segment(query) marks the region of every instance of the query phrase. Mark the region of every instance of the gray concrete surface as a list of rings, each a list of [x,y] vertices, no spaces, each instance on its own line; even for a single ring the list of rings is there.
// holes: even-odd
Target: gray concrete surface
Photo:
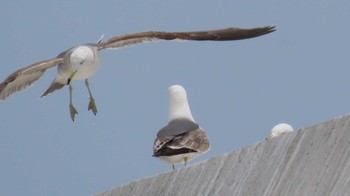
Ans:
[[[97,196],[131,196],[135,195],[150,196],[161,196],[170,195],[189,196],[193,195],[204,196],[218,195],[222,196],[231,195],[253,196],[268,195],[293,195],[298,196],[327,195],[350,195],[350,116],[348,115],[283,135],[270,141],[263,140],[255,144],[233,152],[224,154],[185,168],[149,177],[97,194]]]

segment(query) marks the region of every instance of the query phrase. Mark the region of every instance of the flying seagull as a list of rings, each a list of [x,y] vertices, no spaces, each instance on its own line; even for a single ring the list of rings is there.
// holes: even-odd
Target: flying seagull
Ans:
[[[293,127],[290,125],[286,123],[280,123],[273,127],[271,131],[271,135],[265,139],[268,140],[272,140],[274,138],[286,133],[292,132],[293,131]]]
[[[96,105],[89,86],[88,78],[95,74],[100,64],[100,60],[99,51],[103,49],[115,49],[133,45],[140,43],[161,40],[187,40],[206,41],[204,40],[221,41],[238,40],[251,38],[261,36],[275,31],[274,27],[267,26],[263,27],[249,29],[231,28],[205,31],[183,32],[167,32],[157,31],[141,32],[116,36],[104,41],[100,40],[96,43],[87,44],[75,46],[59,54],[56,58],[40,61],[20,69],[14,72],[5,79],[0,85],[0,99],[3,100],[14,93],[25,89],[31,85],[40,78],[47,69],[57,66],[58,72],[56,77],[48,88],[41,97],[43,97],[67,85],[69,86],[69,95],[70,99],[69,108],[71,117],[74,122],[75,115],[78,113],[73,104],[72,99],[72,80],[84,80],[90,96],[90,101],[88,105],[88,110],[91,110],[96,116],[97,110]]]
[[[160,160],[164,161],[172,165],[173,169],[175,169],[175,164],[184,162],[185,166],[191,159],[208,151],[210,147],[207,135],[204,131],[195,121],[191,113],[189,105],[187,99],[186,91],[182,86],[178,85],[173,85],[168,88],[169,98],[169,124],[158,131],[153,147],[153,156],[160,158]]]

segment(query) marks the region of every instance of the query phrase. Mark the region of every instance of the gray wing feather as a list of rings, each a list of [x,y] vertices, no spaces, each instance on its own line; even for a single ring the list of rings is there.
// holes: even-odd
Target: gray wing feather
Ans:
[[[207,151],[209,147],[209,143],[208,138],[206,134],[203,130],[199,129],[196,129],[196,130],[183,135],[184,136],[175,139],[168,144],[168,147],[174,149],[186,148],[191,149],[198,152],[203,152]]]
[[[199,125],[196,123],[192,121],[185,119],[178,119],[171,121],[168,125],[159,130],[158,134],[157,132],[157,137],[164,138],[171,138],[175,136],[180,135],[187,132],[193,131],[199,128]]]
[[[49,94],[64,87],[66,85],[58,82],[55,81],[57,80],[53,80],[53,81],[45,92],[42,94],[41,98],[48,95]]]
[[[178,136],[171,138],[161,138],[157,137],[154,143],[153,148],[153,156],[157,157],[162,156],[171,156],[173,155],[193,152],[200,152],[202,153],[208,151],[210,147],[208,138],[206,134],[202,129],[199,128],[194,130]]]
[[[23,68],[16,71],[7,77],[0,85],[0,99],[3,100],[14,93],[25,89],[31,85],[39,79],[43,74],[46,70],[62,62],[62,58],[53,58],[55,59],[46,60],[35,63]]]

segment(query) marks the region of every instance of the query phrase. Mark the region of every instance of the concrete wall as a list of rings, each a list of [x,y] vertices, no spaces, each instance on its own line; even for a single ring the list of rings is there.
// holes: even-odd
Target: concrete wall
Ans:
[[[344,116],[288,134],[283,135],[271,141],[263,141],[240,150],[214,157],[199,164],[139,180],[126,185],[97,194],[99,196],[109,196],[120,195],[124,196],[135,195],[149,196],[168,195],[177,195],[181,196],[198,195],[218,195],[222,196],[231,195],[257,196],[264,195],[295,195],[300,196],[305,195],[309,196],[314,195],[350,195],[350,116]]]

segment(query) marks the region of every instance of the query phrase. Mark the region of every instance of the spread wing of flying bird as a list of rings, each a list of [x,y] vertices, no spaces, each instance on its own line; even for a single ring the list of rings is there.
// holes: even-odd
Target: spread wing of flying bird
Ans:
[[[16,71],[7,77],[0,85],[0,99],[3,100],[14,93],[18,91],[24,90],[26,88],[31,85],[41,77],[46,70],[62,62],[62,58],[53,58],[55,59],[41,61],[30,65]]]
[[[86,44],[75,46],[59,54],[56,58],[40,61],[20,69],[9,75],[0,85],[0,100],[4,100],[11,95],[17,92],[25,89],[33,84],[40,78],[47,69],[58,66],[58,72],[56,77],[42,96],[43,97],[56,90],[60,89],[66,85],[69,85],[70,99],[69,107],[72,120],[74,121],[75,115],[78,113],[72,102],[72,80],[84,80],[90,96],[90,101],[88,105],[88,110],[91,110],[96,116],[97,108],[90,89],[88,79],[96,73],[100,64],[99,50],[106,49],[115,49],[133,45],[146,42],[162,40],[184,40],[207,41],[226,41],[246,39],[261,36],[275,31],[275,27],[267,26],[265,27],[261,27],[248,29],[234,28],[229,28],[204,31],[182,32],[167,32],[157,31],[141,32],[116,36],[104,41],[101,40],[94,44]]]
[[[247,39],[256,37],[264,35],[275,31],[275,27],[267,26],[265,27],[248,29],[234,28],[229,28],[214,30],[204,31],[182,32],[168,32],[156,31],[142,32],[117,36],[111,38],[106,41],[99,44],[99,49],[110,48],[118,48],[125,47],[133,45],[144,42],[158,41],[163,40],[184,40],[207,41],[229,41]]]

